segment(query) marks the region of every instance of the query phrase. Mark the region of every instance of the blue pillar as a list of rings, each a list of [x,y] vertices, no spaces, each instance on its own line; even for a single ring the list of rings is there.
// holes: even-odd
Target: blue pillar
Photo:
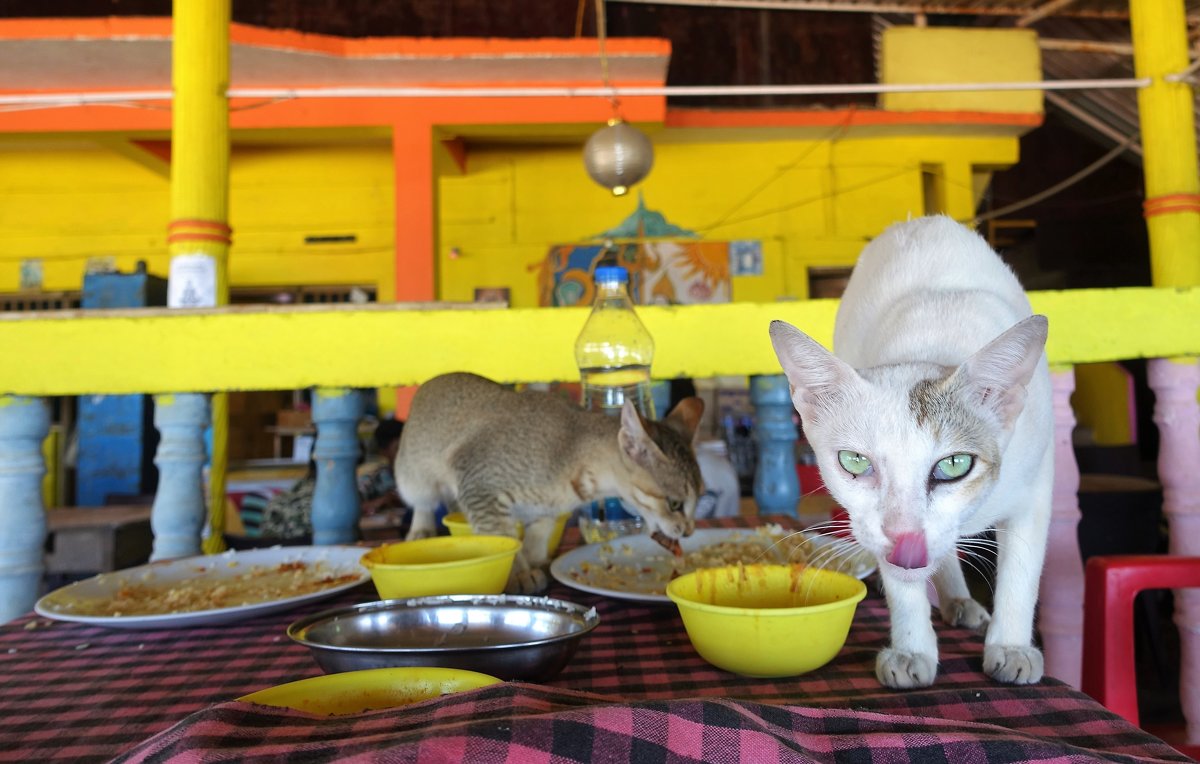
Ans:
[[[313,453],[317,466],[317,479],[313,499],[312,513],[313,543],[319,545],[328,544],[351,543],[357,541],[360,506],[355,476],[356,465],[360,455],[360,446],[357,434],[357,424],[363,413],[363,402],[359,391],[340,388],[319,388],[313,394],[313,422],[317,429],[317,437]]]
[[[42,493],[42,479],[45,473],[42,445],[49,431],[49,413],[45,402],[39,398],[0,396],[0,623],[11,620],[31,610],[37,598],[44,569],[43,556],[47,530]]]
[[[159,482],[152,508],[151,523],[154,536],[152,560],[170,559],[201,554],[201,534],[207,514],[203,482],[203,467],[206,460],[204,433],[210,422],[209,403],[205,394],[161,394],[154,397],[155,408],[154,421],[161,437],[154,460],[159,470]]]
[[[800,486],[796,471],[795,453],[796,429],[792,419],[793,409],[788,382],[785,375],[751,376],[751,400],[755,407],[755,436],[758,446],[758,459],[754,482],[754,498],[761,514],[787,514],[798,516],[797,508],[800,498]]]

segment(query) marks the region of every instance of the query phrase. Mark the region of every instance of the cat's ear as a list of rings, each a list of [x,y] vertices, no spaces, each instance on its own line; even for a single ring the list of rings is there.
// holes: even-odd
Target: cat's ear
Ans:
[[[620,446],[629,458],[646,469],[651,469],[653,465],[665,459],[664,454],[647,432],[645,420],[630,399],[626,399],[621,410],[621,425],[618,437]]]
[[[839,359],[810,337],[784,321],[771,321],[770,335],[775,352],[792,389],[792,400],[803,419],[814,408],[831,401],[849,386],[857,383],[860,378],[853,368]]]
[[[681,400],[661,422],[681,435],[690,443],[694,438],[704,410],[704,401],[697,397],[688,397]]]
[[[950,381],[964,386],[975,402],[991,409],[1005,427],[1011,427],[1023,409],[1026,390],[1043,352],[1048,333],[1048,320],[1043,315],[1033,315],[1017,323],[970,357],[956,370]]]

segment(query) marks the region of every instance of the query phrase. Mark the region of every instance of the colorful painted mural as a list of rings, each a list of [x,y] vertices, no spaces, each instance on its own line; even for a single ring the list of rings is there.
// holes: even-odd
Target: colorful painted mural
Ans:
[[[596,266],[602,264],[622,265],[630,271],[630,293],[636,304],[674,305],[730,302],[731,295],[729,262],[730,242],[665,241],[602,244],[554,245],[539,269],[540,305],[545,306],[588,305],[594,297],[593,274]]]
[[[730,253],[744,242],[701,242],[697,234],[668,222],[661,213],[646,208],[640,195],[636,210],[616,227],[590,238],[601,242],[552,246],[543,263],[539,265],[539,301],[542,306],[588,305],[594,300],[593,275],[598,264],[623,265],[630,273],[630,294],[635,303],[643,305],[665,305],[721,303],[731,301],[730,270]]]

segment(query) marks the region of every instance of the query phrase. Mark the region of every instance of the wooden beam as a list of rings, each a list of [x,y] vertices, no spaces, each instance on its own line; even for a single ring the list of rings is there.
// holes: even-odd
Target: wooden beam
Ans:
[[[1075,0],[1049,0],[1033,11],[1019,18],[1014,22],[1016,27],[1024,27],[1029,26],[1049,16],[1062,11],[1077,1]]]

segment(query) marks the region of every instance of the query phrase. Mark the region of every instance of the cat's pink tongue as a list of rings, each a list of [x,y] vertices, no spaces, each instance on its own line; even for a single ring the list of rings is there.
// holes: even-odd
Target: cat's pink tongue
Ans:
[[[888,562],[901,568],[912,569],[925,567],[928,563],[928,554],[924,534],[917,532],[901,533],[897,538],[893,548],[886,558]]]

